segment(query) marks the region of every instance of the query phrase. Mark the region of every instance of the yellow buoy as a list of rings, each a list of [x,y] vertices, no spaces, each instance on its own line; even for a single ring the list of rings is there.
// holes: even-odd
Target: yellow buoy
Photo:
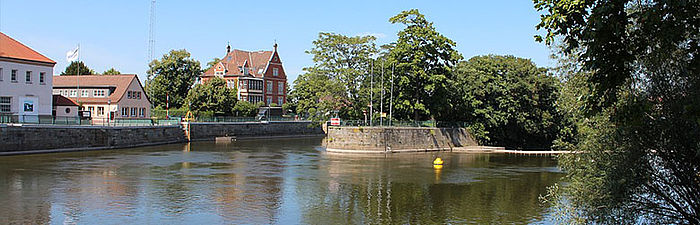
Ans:
[[[434,169],[438,170],[442,169],[443,165],[439,165],[435,164],[434,166],[433,164]]]
[[[436,158],[433,162],[434,165],[441,165],[443,164],[443,160],[442,159],[438,157],[439,158]]]

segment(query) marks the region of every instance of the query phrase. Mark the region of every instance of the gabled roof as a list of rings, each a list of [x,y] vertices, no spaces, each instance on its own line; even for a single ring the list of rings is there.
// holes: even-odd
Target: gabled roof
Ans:
[[[242,76],[243,74],[241,70],[237,67],[242,66],[247,62],[252,69],[250,70],[250,74],[256,77],[262,77],[265,70],[271,57],[272,57],[273,51],[257,51],[253,52],[235,49],[230,52],[221,60],[221,64],[224,66],[227,71],[225,75],[235,75]],[[203,73],[204,76],[213,76],[216,65]]]
[[[80,97],[79,101],[83,103],[107,103],[107,100],[111,100],[112,103],[116,103],[122,99],[125,95],[129,86],[134,79],[136,80],[143,91],[143,87],[135,74],[123,74],[119,75],[85,75],[77,76],[73,75],[53,76],[53,88],[75,88],[79,86],[83,88],[99,87],[103,88],[108,87],[115,89],[109,97]],[[144,91],[143,96],[150,102]]]
[[[61,95],[53,95],[53,106],[79,106],[79,104],[71,99],[63,96]]]
[[[56,62],[46,57],[23,44],[16,40],[0,32],[0,57],[25,60],[46,63],[51,64],[55,64]]]

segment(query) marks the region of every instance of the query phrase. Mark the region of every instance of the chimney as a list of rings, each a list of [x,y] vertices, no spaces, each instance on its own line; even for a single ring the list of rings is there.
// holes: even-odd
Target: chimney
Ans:
[[[230,53],[231,48],[230,43],[227,43],[226,51],[228,55],[229,51]]]

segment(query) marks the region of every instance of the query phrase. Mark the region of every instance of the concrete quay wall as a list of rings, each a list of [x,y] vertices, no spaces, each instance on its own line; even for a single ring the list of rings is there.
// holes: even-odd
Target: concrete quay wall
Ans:
[[[420,151],[448,151],[455,147],[474,146],[478,145],[474,138],[466,129],[460,128],[435,128],[413,127],[329,127],[327,136],[326,145],[327,151],[336,152],[361,153],[411,152]]]
[[[0,155],[51,152],[89,150],[134,147],[140,146],[164,144],[182,142],[186,142],[186,138],[183,131],[180,126],[160,126],[126,127],[86,126],[63,126],[41,125],[28,125],[0,125]]]
[[[206,122],[202,122],[182,123],[186,130],[189,125],[190,141],[204,141],[215,140],[216,137],[254,138],[282,137],[299,136],[321,136],[325,134],[322,128],[318,125],[311,122],[297,121],[273,121],[269,122],[214,122],[210,123]]]

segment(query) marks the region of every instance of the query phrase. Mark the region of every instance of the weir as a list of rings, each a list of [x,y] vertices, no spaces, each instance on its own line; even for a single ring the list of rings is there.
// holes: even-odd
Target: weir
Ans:
[[[404,152],[439,151],[449,151],[457,147],[474,146],[478,145],[472,135],[464,128],[445,128],[423,127],[328,127],[326,143],[326,149],[330,152],[361,153],[381,153]]]

